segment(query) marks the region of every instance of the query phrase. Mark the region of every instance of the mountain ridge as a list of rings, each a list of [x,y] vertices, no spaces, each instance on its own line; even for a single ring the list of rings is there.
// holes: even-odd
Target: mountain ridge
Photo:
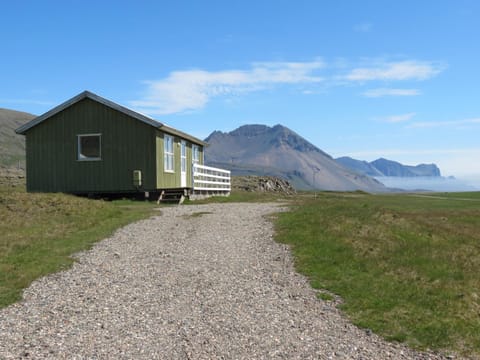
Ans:
[[[231,170],[234,175],[268,175],[282,177],[292,182],[297,189],[317,189],[337,191],[348,191],[361,190],[371,192],[383,192],[389,190],[380,183],[371,177],[354,172],[337,163],[332,157],[290,129],[279,124],[272,127],[256,124],[244,125],[230,132],[213,131],[205,140],[210,145],[205,148],[205,158],[207,164],[225,168]]]
[[[354,159],[346,156],[344,157],[336,158],[335,160],[344,166],[349,168],[352,170],[365,175],[379,177],[440,177],[441,173],[440,170],[436,164],[431,164],[405,165],[395,161],[382,158],[370,162]]]

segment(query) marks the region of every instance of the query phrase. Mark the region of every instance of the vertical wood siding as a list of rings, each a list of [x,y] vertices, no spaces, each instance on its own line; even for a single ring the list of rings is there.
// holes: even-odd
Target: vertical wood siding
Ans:
[[[177,137],[173,136],[174,140],[173,148],[174,152],[174,172],[166,172],[164,169],[164,133],[157,130],[156,133],[156,149],[157,179],[156,184],[158,189],[175,188],[179,188],[181,184],[180,173],[181,160],[180,159],[180,143],[181,139]]]
[[[158,189],[177,188],[181,186],[181,150],[180,143],[182,139],[178,137],[174,136],[174,173],[164,171],[164,133],[157,130],[156,133],[156,158],[157,180],[156,184]],[[193,161],[192,144],[190,141],[186,140],[187,144],[186,151],[186,156],[187,166],[186,170],[187,174],[187,187],[192,187],[192,159]],[[200,163],[203,164],[203,146],[199,146],[200,150]]]
[[[50,118],[29,130],[26,135],[27,151],[27,191],[58,192],[109,192],[134,191],[133,178],[133,170],[142,170],[143,190],[154,190],[157,184],[156,134],[154,128],[113,109],[89,99],[84,99]],[[101,161],[77,161],[77,138],[78,134],[101,134]],[[163,156],[161,160],[163,170]]]

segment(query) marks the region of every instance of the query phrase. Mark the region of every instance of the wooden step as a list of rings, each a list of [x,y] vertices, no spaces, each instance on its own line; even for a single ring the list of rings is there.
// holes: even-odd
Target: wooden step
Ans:
[[[185,190],[183,189],[170,189],[166,190],[162,190],[159,197],[157,201],[158,204],[162,203],[175,204],[181,204],[184,202],[185,198]]]

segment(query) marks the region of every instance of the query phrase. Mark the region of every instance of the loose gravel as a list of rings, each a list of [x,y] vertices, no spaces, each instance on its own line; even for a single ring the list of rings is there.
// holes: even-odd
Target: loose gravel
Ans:
[[[415,352],[403,346],[388,343],[368,331],[355,328],[337,309],[334,302],[319,300],[304,277],[295,273],[288,248],[272,240],[273,228],[266,215],[283,210],[276,204],[254,204],[248,203],[181,206],[162,208],[160,215],[127,226],[117,231],[113,236],[98,243],[90,250],[77,255],[78,262],[69,270],[38,279],[25,291],[23,300],[0,311],[0,359],[235,359],[442,359],[440,355]]]

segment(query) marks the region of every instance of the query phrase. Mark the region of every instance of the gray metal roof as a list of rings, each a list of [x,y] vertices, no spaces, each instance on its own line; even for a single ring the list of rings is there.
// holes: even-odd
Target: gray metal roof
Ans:
[[[95,94],[89,91],[84,91],[79,94],[39,116],[15,130],[16,133],[24,135],[30,129],[58,113],[78,102],[86,98],[88,98],[125,114],[129,116],[168,133],[187,139],[195,143],[206,145],[204,141],[187,134],[183,132],[170,127],[147,116],[127,108]]]

